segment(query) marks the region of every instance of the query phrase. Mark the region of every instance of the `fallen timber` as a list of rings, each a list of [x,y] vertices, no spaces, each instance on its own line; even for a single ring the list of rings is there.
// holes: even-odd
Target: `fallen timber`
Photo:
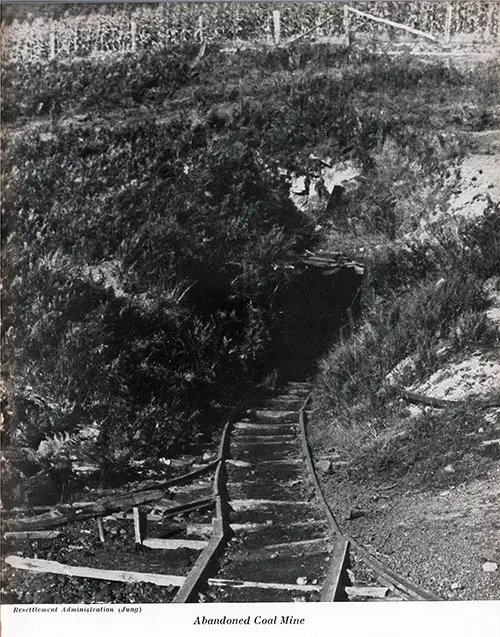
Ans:
[[[130,584],[135,583],[149,583],[168,588],[182,588],[186,583],[186,576],[128,571],[101,569],[63,564],[56,561],[33,558],[24,558],[17,556],[8,556],[5,561],[11,567],[32,572],[57,574],[72,577],[121,582]],[[284,584],[238,580],[230,580],[211,578],[208,580],[209,586],[222,587],[251,588],[300,592],[318,591],[320,587],[316,585]]]
[[[36,516],[9,520],[6,524],[7,528],[12,531],[30,531],[54,528],[74,521],[107,515],[114,512],[126,510],[142,504],[150,503],[159,500],[163,497],[163,490],[153,490],[118,497],[111,499],[98,500],[94,502],[62,505],[45,513]]]
[[[119,495],[112,497],[104,497],[92,502],[81,502],[69,504],[63,504],[47,510],[39,515],[9,520],[6,524],[7,528],[12,531],[49,529],[64,525],[70,522],[108,515],[115,512],[130,510],[136,506],[142,505],[157,501],[163,498],[165,489],[174,486],[188,483],[195,478],[204,475],[217,465],[217,461],[213,461],[201,468],[183,475],[163,481],[150,481],[144,484],[143,488],[126,495]]]
[[[468,406],[479,409],[495,408],[500,407],[500,398],[496,397],[490,399],[482,397],[468,397],[467,400],[454,400],[428,396],[411,391],[396,385],[389,385],[388,390],[396,394],[406,401],[413,404],[427,406],[439,409],[450,407],[455,407]]]

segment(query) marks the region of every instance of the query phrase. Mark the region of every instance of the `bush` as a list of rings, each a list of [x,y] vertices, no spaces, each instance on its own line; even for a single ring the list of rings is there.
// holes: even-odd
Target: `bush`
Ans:
[[[71,431],[86,423],[98,422],[101,430],[97,454],[107,480],[126,469],[133,458],[172,453],[209,428],[210,421],[219,410],[227,408],[255,381],[273,369],[268,345],[280,319],[272,300],[291,278],[285,266],[314,243],[312,224],[289,201],[287,183],[272,169],[264,170],[255,155],[240,146],[215,145],[183,161],[173,161],[158,139],[147,135],[152,124],[127,125],[124,143],[117,143],[109,161],[100,154],[106,141],[91,132],[73,147],[74,133],[62,134],[48,145],[52,154],[43,153],[44,141],[33,142],[27,157],[10,155],[9,162],[25,161],[35,169],[21,174],[12,169],[5,198],[12,221],[8,228],[5,255],[11,275],[6,292],[6,367],[13,383],[21,389],[16,400],[24,415],[19,427],[24,444],[36,446],[43,438],[60,431]],[[139,164],[148,169],[146,199],[140,200],[141,182],[133,189],[124,183],[115,161],[135,172]],[[50,165],[53,157],[61,157],[65,148],[69,175]],[[66,223],[68,209],[74,210],[72,225]]]

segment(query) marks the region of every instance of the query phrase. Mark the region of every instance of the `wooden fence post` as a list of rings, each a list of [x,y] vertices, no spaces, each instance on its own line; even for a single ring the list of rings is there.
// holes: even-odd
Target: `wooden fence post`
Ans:
[[[497,41],[500,45],[500,4],[498,4],[497,7],[497,22],[496,20],[497,26],[497,31],[496,35],[497,37]]]
[[[131,27],[130,31],[131,35],[131,49],[134,53],[135,52],[137,48],[137,25],[135,21],[136,20],[131,20]]]
[[[453,10],[453,7],[451,3],[448,3],[446,8],[445,31],[445,43],[449,45],[451,38],[451,30]]]
[[[147,534],[147,514],[145,510],[138,507],[133,507],[134,530],[135,538],[135,543],[142,544]]]
[[[201,42],[203,43],[204,39],[204,22],[203,17],[201,14],[198,19],[198,33],[200,41]]]
[[[55,57],[55,31],[51,29],[49,36],[49,60],[53,60]]]
[[[273,13],[274,38],[274,42],[277,47],[280,43],[281,39],[281,30],[280,15],[280,11],[278,10],[274,10]]]
[[[349,8],[347,4],[344,4],[343,9],[343,17],[344,37],[347,44],[350,44],[350,17]]]
[[[99,537],[101,543],[105,543],[105,537],[103,521],[101,516],[97,516],[96,519],[97,526]]]

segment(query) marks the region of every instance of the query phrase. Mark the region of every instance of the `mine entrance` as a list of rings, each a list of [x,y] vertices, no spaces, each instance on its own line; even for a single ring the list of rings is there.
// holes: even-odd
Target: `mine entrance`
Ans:
[[[281,316],[280,333],[276,339],[276,348],[274,353],[281,381],[306,379],[315,373],[319,359],[326,354],[333,341],[337,338],[342,327],[349,325],[350,316],[354,320],[359,310],[360,287],[362,282],[364,269],[362,265],[351,260],[342,255],[321,252],[307,257],[294,265],[295,274],[293,282],[281,295],[279,300]]]

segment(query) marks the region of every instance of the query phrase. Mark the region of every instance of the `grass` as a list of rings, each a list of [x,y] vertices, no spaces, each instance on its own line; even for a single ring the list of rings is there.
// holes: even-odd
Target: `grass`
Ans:
[[[496,458],[481,447],[481,442],[496,435],[495,428],[481,416],[473,406],[441,409],[437,412],[424,411],[420,416],[410,416],[404,405],[387,409],[383,418],[373,418],[361,424],[359,420],[349,421],[343,418],[330,424],[325,444],[342,452],[351,460],[348,472],[350,477],[361,482],[398,481],[407,487],[437,490],[484,476]]]

